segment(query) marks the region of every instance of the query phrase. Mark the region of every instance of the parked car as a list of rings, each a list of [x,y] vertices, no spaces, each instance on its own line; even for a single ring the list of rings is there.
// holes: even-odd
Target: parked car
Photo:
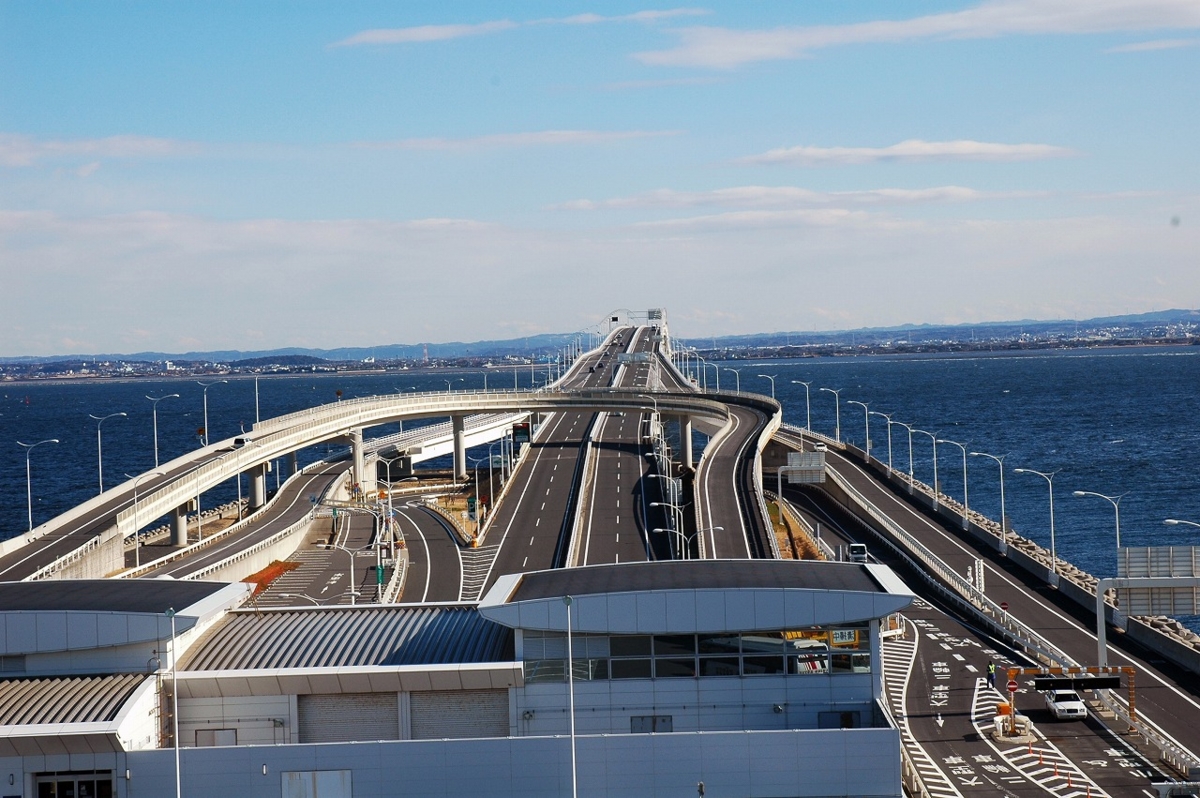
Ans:
[[[1043,695],[1046,706],[1056,720],[1083,719],[1087,714],[1087,708],[1079,694],[1072,689],[1057,689],[1046,691]]]

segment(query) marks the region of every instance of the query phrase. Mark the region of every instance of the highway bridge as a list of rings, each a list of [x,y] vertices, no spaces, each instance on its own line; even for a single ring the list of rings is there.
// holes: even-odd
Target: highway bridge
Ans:
[[[247,549],[284,536],[309,534],[313,501],[344,480],[374,491],[379,450],[415,459],[433,452],[454,454],[454,477],[466,479],[466,448],[501,436],[517,419],[534,418],[533,432],[473,542],[420,500],[420,485],[407,497],[390,484],[409,558],[400,596],[404,602],[475,601],[504,574],[663,559],[773,559],[781,556],[763,484],[792,452],[824,450],[824,485],[784,490],[787,512],[826,533],[825,546],[867,541],[875,557],[901,572],[925,598],[901,622],[905,634],[889,643],[884,676],[904,739],[910,788],[929,795],[1002,794],[1152,794],[1150,782],[1200,776],[1200,676],[1168,663],[1145,634],[1136,645],[1127,634],[1109,638],[1110,661],[1137,670],[1137,723],[1119,697],[1106,695],[1085,724],[1040,734],[1025,747],[993,745],[985,732],[1000,695],[981,681],[988,665],[1088,665],[1095,653],[1094,619],[1066,585],[1055,587],[938,513],[875,460],[809,431],[783,427],[778,403],[760,395],[702,390],[676,367],[666,327],[649,324],[615,328],[597,348],[580,356],[556,383],[538,391],[447,392],[362,398],[262,421],[244,436],[201,449],[114,489],[0,548],[0,580],[69,575],[90,567],[93,573],[190,578],[212,574]],[[185,508],[191,498],[240,473],[252,474],[252,505],[264,506],[242,534],[139,568],[127,568],[124,542],[152,521]],[[368,597],[365,570],[343,580],[338,551],[316,561],[311,553],[328,533],[345,549],[367,548],[378,539],[378,524],[368,515],[352,515],[296,550],[315,564],[277,593],[318,603]],[[269,503],[265,495],[265,465],[325,440],[350,443],[347,454],[292,475]],[[372,440],[365,432],[384,423],[446,417],[443,425]],[[1034,693],[1023,683],[1017,708],[1037,721],[1045,720]],[[707,437],[699,459],[693,455],[693,432]]]

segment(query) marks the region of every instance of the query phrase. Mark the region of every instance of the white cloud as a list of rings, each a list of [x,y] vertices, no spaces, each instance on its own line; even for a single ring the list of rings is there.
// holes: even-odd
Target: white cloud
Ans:
[[[457,138],[413,138],[390,141],[362,142],[357,146],[376,149],[426,150],[468,150],[523,147],[605,144],[622,141],[680,135],[683,131],[610,131],[588,130],[547,130]]]
[[[737,163],[748,165],[778,165],[811,166],[857,164],[884,161],[1000,161],[1005,162],[1039,160],[1072,156],[1076,154],[1073,150],[1058,146],[1032,143],[1010,144],[964,140],[934,142],[912,139],[882,148],[798,146],[774,149],[762,154],[737,159]]]
[[[739,186],[696,192],[690,192],[662,189],[629,196],[597,201],[583,199],[566,202],[552,207],[561,210],[585,210],[639,208],[688,208],[712,206],[736,206],[754,208],[843,205],[891,205],[942,202],[963,202],[990,199],[1028,198],[1036,195],[1030,192],[986,192],[959,186],[943,186],[919,189],[886,188],[850,191],[823,192],[788,186]]]
[[[421,43],[448,40],[499,32],[517,27],[517,23],[507,20],[499,20],[475,24],[431,25],[392,29],[374,29],[362,31],[330,45],[332,47],[367,45]]]
[[[648,10],[622,15],[610,16],[588,13],[559,18],[549,18],[520,22],[504,19],[471,24],[426,25],[402,28],[386,28],[365,30],[333,43],[329,47],[423,43],[456,39],[502,32],[520,27],[536,25],[588,25],[604,23],[624,23],[628,22],[650,24],[676,18],[704,15],[709,11],[689,7],[663,10]]]
[[[993,0],[965,10],[898,20],[880,20],[842,25],[795,26],[748,30],[701,26],[678,29],[679,45],[671,49],[638,53],[634,57],[648,65],[717,68],[731,68],[753,62],[801,58],[818,49],[850,44],[1000,37],[1010,35],[1061,34],[1087,34],[1124,31],[1200,28],[1200,4],[1192,0]]]
[[[1105,53],[1128,53],[1154,51],[1200,46],[1200,39],[1160,39],[1123,45],[1107,49]]]
[[[0,166],[17,167],[31,166],[42,160],[70,158],[152,158],[196,154],[201,147],[194,142],[130,135],[90,139],[53,140],[36,138],[22,134],[0,133]]]
[[[634,227],[695,231],[699,232],[735,229],[757,229],[771,227],[819,226],[825,227],[847,222],[865,221],[870,217],[864,212],[838,208],[816,210],[800,209],[781,211],[758,210],[736,211],[700,216],[640,222]]]

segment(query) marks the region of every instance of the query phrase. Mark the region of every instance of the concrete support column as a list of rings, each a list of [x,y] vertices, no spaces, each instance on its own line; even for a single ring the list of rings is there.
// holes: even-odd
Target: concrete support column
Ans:
[[[681,448],[680,457],[683,467],[689,469],[694,466],[692,435],[692,422],[690,416],[684,415],[678,416]]]
[[[267,489],[266,477],[271,468],[270,462],[266,462],[252,468],[250,472],[250,486],[249,509],[253,511],[261,507],[266,503]]]
[[[194,503],[193,501],[175,508],[173,512],[172,517],[172,524],[171,545],[179,547],[187,545],[187,518],[189,509]]]
[[[352,450],[353,469],[352,474],[353,480],[361,489],[365,495],[375,490],[376,481],[374,476],[366,466],[366,459],[363,441],[363,432],[361,428],[350,430],[350,439]]]
[[[467,465],[465,435],[465,416],[454,414],[451,418],[453,432],[454,460],[454,473],[455,479],[465,479],[467,475]]]
[[[294,475],[299,471],[298,462],[298,457],[297,452],[294,451],[288,454],[288,475]]]

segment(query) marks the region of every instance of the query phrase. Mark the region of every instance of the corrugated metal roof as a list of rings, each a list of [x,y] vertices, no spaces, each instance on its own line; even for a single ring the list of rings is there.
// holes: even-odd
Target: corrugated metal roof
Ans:
[[[111,722],[125,702],[144,681],[152,676],[145,674],[119,674],[110,676],[30,678],[0,680],[0,726]]]
[[[370,607],[286,610],[261,612],[241,611],[230,614],[191,649],[181,662],[180,669],[192,671],[469,663],[507,661],[513,658],[512,630],[481,617],[474,607],[448,606]]]

